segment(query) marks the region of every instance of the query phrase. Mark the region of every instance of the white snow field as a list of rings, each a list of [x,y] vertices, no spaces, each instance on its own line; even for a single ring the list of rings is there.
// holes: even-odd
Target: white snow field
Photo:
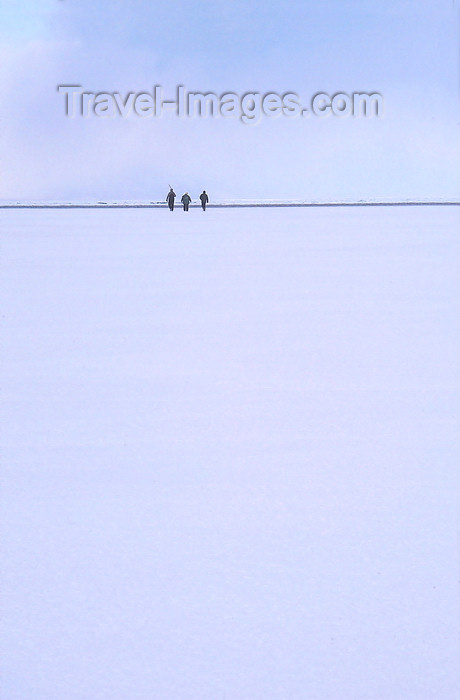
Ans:
[[[459,699],[459,537],[458,500],[460,371],[459,206],[294,209],[130,210],[0,210],[2,249],[2,633],[2,700],[455,700]]]

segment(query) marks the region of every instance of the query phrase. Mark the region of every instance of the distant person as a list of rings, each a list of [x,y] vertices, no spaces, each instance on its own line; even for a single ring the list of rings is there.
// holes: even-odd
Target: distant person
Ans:
[[[167,195],[166,200],[168,204],[170,210],[173,211],[174,209],[174,204],[176,195],[172,188],[173,187],[171,187]]]
[[[204,189],[202,193],[200,196],[201,203],[203,211],[207,210],[206,209],[206,206],[209,201],[208,195],[207,194],[205,190]]]
[[[189,207],[189,205],[191,202],[191,198],[189,194],[187,193],[186,193],[182,196],[181,201],[182,202],[184,211],[188,211]]]

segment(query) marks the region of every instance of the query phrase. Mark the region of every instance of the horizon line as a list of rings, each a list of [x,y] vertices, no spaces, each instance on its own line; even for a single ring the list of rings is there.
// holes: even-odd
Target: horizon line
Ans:
[[[276,201],[258,200],[236,200],[234,201],[219,201],[207,204],[207,208],[277,208],[290,207],[294,208],[309,207],[346,207],[375,206],[460,206],[460,200],[456,201],[426,201],[422,200],[376,201],[371,200],[314,202],[281,200]],[[131,209],[137,208],[141,209],[168,208],[167,202],[153,201],[147,202],[123,201],[119,202],[115,201],[109,202],[102,201],[94,202],[52,202],[48,201],[28,202],[8,202],[2,203],[0,200],[0,209],[114,209],[118,208]],[[189,208],[201,208],[201,204],[191,203]],[[181,208],[181,204],[178,200],[175,207]]]

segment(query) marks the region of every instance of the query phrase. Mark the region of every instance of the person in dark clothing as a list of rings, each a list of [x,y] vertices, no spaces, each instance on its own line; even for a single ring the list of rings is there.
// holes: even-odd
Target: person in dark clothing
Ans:
[[[191,198],[189,194],[187,193],[186,193],[182,196],[181,201],[182,202],[184,211],[188,211],[189,207],[189,205],[191,202]]]
[[[200,196],[201,203],[203,211],[207,210],[206,209],[206,206],[209,201],[208,195],[207,194],[205,190],[204,189],[202,193]]]
[[[172,188],[170,188],[170,190],[167,195],[166,200],[168,204],[170,210],[173,211],[174,209],[174,203],[176,195]]]

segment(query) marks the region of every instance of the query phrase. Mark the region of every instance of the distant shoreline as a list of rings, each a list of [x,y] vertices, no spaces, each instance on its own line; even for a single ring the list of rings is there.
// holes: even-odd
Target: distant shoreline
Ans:
[[[460,201],[405,201],[393,202],[389,201],[375,202],[371,201],[339,202],[265,202],[261,201],[247,202],[221,202],[207,204],[207,208],[278,208],[289,207],[293,208],[308,207],[354,207],[379,206],[384,207],[407,206],[460,206]],[[0,203],[0,209],[168,209],[167,204],[162,202],[132,203],[107,203],[103,202],[93,203],[21,203]],[[189,208],[201,208],[201,204],[191,204]],[[179,201],[175,208],[182,209]]]

